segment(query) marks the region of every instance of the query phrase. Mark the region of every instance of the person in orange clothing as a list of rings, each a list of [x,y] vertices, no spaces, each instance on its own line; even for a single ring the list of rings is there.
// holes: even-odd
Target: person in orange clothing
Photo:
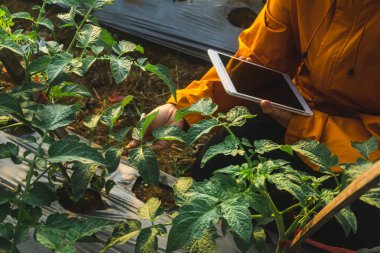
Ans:
[[[313,110],[314,115],[310,117],[292,114],[273,107],[269,101],[263,101],[260,105],[263,112],[278,122],[276,127],[272,122],[275,137],[289,144],[308,138],[325,143],[334,155],[338,156],[340,163],[355,162],[360,155],[351,145],[352,141],[362,142],[373,136],[380,138],[380,100],[379,96],[380,68],[380,1],[376,0],[269,0],[251,27],[243,31],[239,37],[239,48],[235,56],[247,58],[258,64],[286,73],[291,76],[298,89]],[[244,102],[226,94],[213,67],[201,80],[193,82],[184,89],[177,92],[177,102],[171,97],[167,104],[156,108],[159,112],[158,117],[151,123],[150,130],[168,124],[174,124],[174,115],[178,109],[187,107],[204,97],[211,97],[219,106],[220,111],[227,111],[236,105],[240,105]],[[200,120],[200,115],[190,115],[185,118],[186,123],[190,125]],[[158,150],[167,148],[171,143],[160,141],[154,146]],[[380,218],[377,211],[376,216],[366,220],[368,224]],[[370,240],[380,245],[379,233]],[[366,233],[359,225],[359,233]],[[182,128],[184,121],[176,123]],[[379,157],[378,153],[371,158],[375,159]]]

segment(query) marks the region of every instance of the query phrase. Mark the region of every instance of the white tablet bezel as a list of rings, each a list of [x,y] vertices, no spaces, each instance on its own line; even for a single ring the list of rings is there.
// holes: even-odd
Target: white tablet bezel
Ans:
[[[293,113],[300,114],[306,116],[311,116],[314,114],[288,75],[284,73],[244,60],[238,58],[233,56],[229,55],[210,49],[209,48],[208,54],[214,66],[224,88],[227,94],[237,97],[252,101],[258,103],[259,103],[265,99],[262,99],[245,94],[237,92],[218,54],[221,54],[226,56],[232,58],[251,64],[279,73],[283,75],[290,88],[300,103],[304,110],[304,111],[299,109],[280,104],[273,102],[271,103],[274,107],[288,111]]]

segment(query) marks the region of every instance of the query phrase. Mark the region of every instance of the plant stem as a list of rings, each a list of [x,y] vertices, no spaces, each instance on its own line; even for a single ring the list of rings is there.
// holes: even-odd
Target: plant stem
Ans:
[[[25,206],[23,200],[23,199],[25,195],[29,190],[31,185],[31,180],[34,174],[34,170],[37,166],[37,159],[42,149],[42,146],[46,137],[47,137],[48,132],[46,130],[43,135],[41,141],[38,146],[36,153],[32,162],[31,162],[29,170],[26,177],[26,182],[24,191],[21,196],[21,200],[19,209],[17,217],[17,223],[15,228],[15,232],[17,231],[20,226],[20,220],[22,215],[24,211]],[[15,253],[16,251],[16,242],[17,241],[13,240],[11,249],[11,253]]]
[[[301,207],[301,203],[296,203],[298,204],[295,204],[280,212],[282,214],[283,214],[287,213],[295,208],[299,207],[300,205]]]
[[[22,122],[18,122],[16,123],[2,127],[1,126],[0,130],[8,129],[9,128],[19,126],[24,124]]]
[[[87,19],[91,12],[92,12],[93,8],[91,6],[85,15],[79,26],[76,31],[72,40],[67,50],[68,51],[70,51],[74,45],[75,44],[76,38],[79,32],[83,27],[86,22]]]

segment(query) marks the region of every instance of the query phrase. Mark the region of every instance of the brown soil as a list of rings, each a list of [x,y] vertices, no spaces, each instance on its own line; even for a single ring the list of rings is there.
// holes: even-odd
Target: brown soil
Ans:
[[[58,200],[59,202],[65,209],[75,213],[83,214],[88,213],[92,211],[99,210],[105,210],[106,208],[104,203],[99,193],[90,189],[86,190],[83,197],[75,203],[70,197],[70,193],[68,189],[64,188],[61,188],[57,190]]]
[[[161,184],[161,183],[157,186],[147,185],[149,184],[144,183],[141,177],[139,177],[133,187],[132,190],[135,194],[137,198],[144,202],[147,202],[151,197],[155,197],[159,199],[161,202],[161,206],[166,209],[171,209],[176,207],[174,199],[173,189],[168,186]]]

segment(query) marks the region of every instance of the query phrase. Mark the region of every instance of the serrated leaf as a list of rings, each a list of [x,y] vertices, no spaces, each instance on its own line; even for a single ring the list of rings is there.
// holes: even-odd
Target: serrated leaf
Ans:
[[[352,142],[352,147],[353,147],[359,151],[361,155],[368,159],[369,159],[370,154],[378,150],[379,150],[379,142],[376,137],[373,136],[366,141],[362,143],[358,142]]]
[[[271,151],[279,149],[282,146],[270,140],[261,139],[263,140],[258,140],[254,141],[255,152],[259,154],[262,154],[267,153]]]
[[[193,239],[197,240],[200,239],[209,228],[217,223],[219,219],[219,215],[216,206],[217,202],[206,199],[196,199],[189,205],[185,205],[180,208],[179,215],[173,220],[173,224],[171,229],[169,233],[168,239],[167,252],[171,252],[187,246]]]
[[[117,227],[113,230],[112,237],[108,239],[106,244],[105,246],[100,253],[105,253],[108,249],[117,244],[124,244],[129,240],[140,232],[141,226],[141,222],[137,220],[130,219],[126,219],[126,220],[119,223]]]
[[[12,96],[8,94],[4,93],[0,93],[0,116],[7,116],[8,114],[15,113],[19,115],[23,115],[23,113],[20,105],[18,101]]]
[[[47,131],[55,130],[55,129],[66,126],[75,121],[77,111],[78,107],[77,105],[68,105],[52,104],[50,105],[40,105],[37,111],[32,120],[32,124],[41,129]]]
[[[158,76],[168,87],[175,100],[177,99],[176,92],[176,87],[170,75],[170,72],[168,68],[160,64],[155,65],[149,64],[148,64],[144,66],[146,70]]]
[[[37,182],[35,183],[34,183],[32,188],[25,194],[24,202],[31,205],[36,206],[50,206],[50,204],[56,200],[57,200],[57,196],[55,192],[46,184],[41,182]]]
[[[84,164],[90,164],[94,163],[102,165],[107,166],[106,162],[103,157],[99,154],[97,150],[91,147],[84,143],[68,139],[70,140],[62,140],[57,142],[50,146],[48,153],[49,157],[47,160],[52,163],[71,162],[75,161],[80,162]]]
[[[201,163],[201,168],[203,168],[206,163],[213,158],[218,155],[222,154],[227,156],[231,155],[232,156],[240,155],[244,155],[244,150],[239,150],[239,145],[240,141],[235,137],[230,135],[228,135],[223,142],[220,143],[210,147],[206,152],[203,157]]]
[[[329,171],[331,167],[335,166],[339,163],[338,158],[336,155],[332,155],[330,151],[325,144],[315,141],[309,140],[303,141],[301,141],[292,146],[293,150],[306,157],[309,161],[318,166],[325,171]]]
[[[106,125],[112,130],[115,123],[120,117],[122,114],[126,105],[127,105],[133,100],[133,96],[128,96],[124,98],[123,101],[118,103],[111,107],[110,107],[103,112],[100,119],[102,123]]]
[[[113,227],[115,223],[114,221],[110,221],[105,219],[93,218],[80,219],[76,218],[69,218],[67,214],[51,214],[47,219],[46,224],[39,226],[36,230],[36,240],[44,246],[57,252],[76,252],[75,245],[74,243],[78,240],[83,237],[90,236],[97,232]]]
[[[217,251],[217,246],[215,240],[217,236],[214,230],[209,229],[200,239],[196,240],[194,240],[187,246],[186,251],[190,253],[216,253]]]
[[[64,82],[63,84],[52,87],[50,94],[50,96],[54,98],[73,97],[91,98],[92,96],[86,86],[79,84]]]
[[[152,113],[151,113],[146,116],[138,123],[137,127],[133,129],[133,131],[132,135],[133,139],[142,141],[148,128],[152,122],[157,116],[159,112],[157,111]]]
[[[350,233],[352,230],[355,234],[357,230],[357,222],[355,214],[351,211],[349,207],[343,208],[340,212],[335,215],[335,217],[342,227],[347,238]]]
[[[33,74],[41,72],[46,70],[51,60],[50,56],[46,55],[40,57],[35,60],[33,60],[26,70],[29,74]]]
[[[155,129],[152,134],[156,139],[161,140],[170,141],[174,141],[185,142],[185,138],[186,134],[182,129],[177,126],[173,125],[168,125],[170,126],[165,126],[158,128]]]
[[[95,166],[88,165],[84,165],[82,166],[74,169],[74,171],[72,175],[71,174],[71,179],[70,183],[73,196],[75,201],[79,200],[83,195],[88,187],[96,171],[97,167]]]
[[[246,122],[246,120],[251,118],[255,117],[255,116],[251,114],[247,108],[242,106],[237,106],[232,109],[226,114],[226,120],[229,121],[231,126],[243,126]]]
[[[182,205],[187,201],[187,193],[190,187],[193,185],[194,181],[192,178],[188,177],[182,177],[177,180],[177,181],[173,186],[174,195],[175,195],[177,204]]]
[[[157,231],[155,228],[146,228],[142,229],[136,240],[136,244],[135,253],[156,253],[158,248],[158,244]]]
[[[70,65],[72,60],[73,60],[73,55],[67,52],[65,52],[61,54],[57,54],[52,57],[50,62],[47,68],[48,83],[52,83],[57,80],[58,80],[62,73],[67,73],[66,68]]]
[[[151,184],[158,184],[159,180],[159,172],[157,159],[155,154],[152,148],[146,146],[142,146],[142,147],[131,149],[129,152],[129,158],[128,160],[133,167],[138,170],[139,173],[145,182]]]
[[[102,30],[100,27],[89,24],[85,24],[79,34],[77,35],[77,39],[80,44],[81,47],[83,48],[87,48],[94,44],[99,38]]]
[[[193,104],[188,108],[177,110],[175,117],[176,122],[190,114],[194,113],[198,113],[204,116],[210,116],[214,114],[218,108],[218,106],[212,102],[211,98],[201,98],[197,103]]]
[[[161,201],[157,198],[150,198],[143,206],[139,208],[138,213],[139,217],[146,220],[153,222],[157,221],[164,211],[161,207]]]
[[[189,129],[186,135],[186,145],[189,146],[192,144],[202,136],[205,134],[209,133],[212,129],[218,126],[219,126],[219,124],[218,120],[214,119],[205,119],[207,120],[203,120],[197,123],[192,125]]]
[[[227,222],[231,230],[235,232],[241,239],[248,243],[251,239],[252,229],[253,231],[252,220],[251,215],[248,209],[248,205],[242,197],[237,197],[223,202],[221,205],[221,212],[223,217]]]
[[[118,58],[114,56],[111,56],[110,62],[111,66],[111,71],[116,83],[119,84],[127,78],[131,69],[133,62],[129,60],[125,57]]]

